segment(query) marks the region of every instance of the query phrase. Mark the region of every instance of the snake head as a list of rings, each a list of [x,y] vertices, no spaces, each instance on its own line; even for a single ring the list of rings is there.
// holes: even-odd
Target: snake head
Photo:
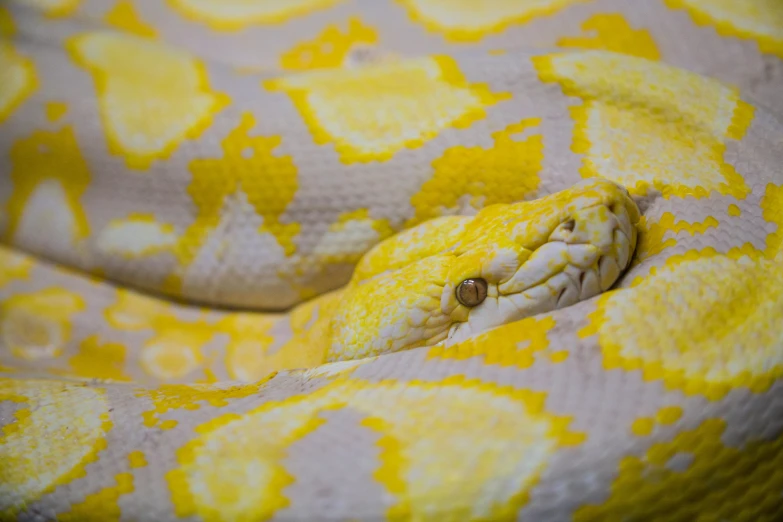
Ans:
[[[587,179],[566,190],[531,201],[487,206],[474,216],[448,216],[430,220],[379,243],[360,261],[331,318],[331,343],[326,355],[328,361],[359,358],[441,343],[449,345],[501,325],[530,316],[559,309],[593,297],[610,288],[629,264],[636,245],[639,209],[625,188],[605,179]]]

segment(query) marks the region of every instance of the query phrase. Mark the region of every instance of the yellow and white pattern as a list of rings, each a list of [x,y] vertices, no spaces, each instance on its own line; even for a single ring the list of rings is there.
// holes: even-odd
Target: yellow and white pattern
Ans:
[[[491,0],[273,1],[264,0],[9,0],[0,14],[0,520],[576,520],[780,520],[783,515],[783,219],[783,91],[774,87],[783,75],[783,6],[774,0]]]
[[[458,514],[464,518],[509,516],[524,501],[528,490],[546,465],[547,457],[559,447],[578,445],[585,435],[568,429],[569,419],[554,416],[544,410],[545,395],[526,390],[511,390],[462,379],[448,379],[440,383],[418,383],[407,385],[402,396],[402,383],[388,383],[366,386],[358,393],[352,393],[350,380],[338,380],[308,396],[262,406],[240,418],[230,415],[216,418],[196,429],[200,435],[177,452],[179,467],[167,475],[178,515],[230,520],[240,516],[267,518],[288,503],[282,490],[294,480],[279,462],[292,444],[316,430],[325,422],[315,414],[320,411],[346,409],[364,413],[362,426],[378,435],[382,451],[376,472],[379,481],[396,501],[388,513],[392,518],[412,512],[435,517],[438,508],[429,499],[453,494],[452,485],[440,470],[448,468],[457,473],[469,473],[474,463],[460,457],[466,447],[479,444],[484,436],[481,426],[490,419],[503,418],[496,428],[496,445],[482,453],[481,480],[463,484],[458,493],[467,499],[466,505],[474,507]],[[515,474],[516,485],[498,496],[486,488],[488,483]],[[253,442],[252,433],[266,432],[274,442],[260,450]],[[434,414],[434,431],[426,430],[416,419]],[[433,455],[428,438],[434,435],[442,441],[440,451]],[[216,470],[225,469],[233,480],[214,480]],[[518,434],[523,428],[528,434],[523,444],[519,444]],[[262,503],[254,500],[255,491],[265,491]],[[215,448],[231,447],[231,453],[216,452]],[[452,438],[453,430],[460,430],[460,438]],[[381,411],[376,410],[378,404],[389,404]]]
[[[264,0],[248,2],[247,0],[168,0],[169,5],[185,17],[204,23],[216,31],[230,31],[244,28],[248,26],[281,23],[293,18],[306,15],[313,11],[326,8],[341,2],[341,0],[295,0],[287,2],[283,5],[275,0]]]
[[[390,159],[400,150],[419,147],[449,126],[458,128],[465,127],[484,116],[486,107],[508,97],[508,93],[494,93],[480,85],[472,85],[465,79],[452,59],[444,56],[434,56],[417,60],[381,63],[359,71],[348,69],[318,71],[271,80],[265,83],[266,89],[283,91],[289,94],[310,128],[316,142],[320,144],[331,143],[344,163]],[[379,97],[387,101],[381,112],[374,107]],[[430,108],[427,118],[419,111],[420,104],[426,104]]]
[[[4,517],[9,516],[22,506],[60,485],[85,475],[85,466],[96,461],[100,451],[106,448],[106,435],[112,424],[108,417],[109,405],[104,394],[100,390],[83,387],[75,387],[62,383],[43,381],[21,381],[3,378],[0,382],[0,400],[15,405],[14,417],[5,424],[0,440],[3,450],[3,469],[0,473]],[[36,450],[29,445],[35,440],[47,440],[46,445]],[[30,458],[29,451],[43,451],[39,458]],[[69,411],[68,418],[59,416],[57,412],[63,410]]]
[[[752,2],[735,2],[728,0],[665,0],[668,7],[686,10],[697,24],[714,26],[721,34],[732,37],[737,37],[756,41],[761,51],[783,56],[783,35],[780,30],[780,25],[783,21],[783,15],[780,10],[779,3],[774,0],[759,0]]]
[[[666,195],[704,197],[714,191],[742,198],[749,192],[744,181],[723,158],[726,139],[741,139],[753,116],[753,108],[739,99],[737,94],[726,86],[693,74],[664,65],[658,65],[638,58],[599,52],[585,52],[543,58],[537,61],[542,81],[556,81],[562,85],[565,92],[585,99],[584,105],[573,108],[572,113],[577,123],[573,149],[586,155],[581,173],[587,177],[598,175],[625,184],[635,193],[644,194],[652,187]],[[606,83],[605,78],[609,71],[618,83]],[[648,153],[651,148],[656,151],[655,157]],[[636,136],[636,140],[626,140],[629,135]],[[672,179],[665,178],[668,173],[672,173]]]
[[[37,79],[34,64],[30,59],[16,52],[12,44],[4,41],[0,47],[0,67],[3,71],[3,81],[0,87],[0,123],[8,119],[14,110],[20,105],[33,93],[37,86]]]
[[[529,0],[522,2],[510,0],[492,0],[485,2],[472,2],[464,0],[399,0],[407,9],[412,19],[416,22],[423,23],[427,29],[441,33],[449,40],[458,41],[470,41],[479,40],[486,36],[499,33],[514,24],[523,24],[537,17],[550,15],[572,4],[577,4],[586,0]]]
[[[208,77],[201,63],[187,55],[137,37],[100,32],[75,36],[67,43],[75,61],[91,73],[100,103],[102,119],[111,152],[123,156],[130,168],[146,169],[153,160],[167,158],[185,138],[197,138],[210,122],[212,116],[226,105],[226,98],[210,89]],[[154,81],[146,71],[154,71]]]

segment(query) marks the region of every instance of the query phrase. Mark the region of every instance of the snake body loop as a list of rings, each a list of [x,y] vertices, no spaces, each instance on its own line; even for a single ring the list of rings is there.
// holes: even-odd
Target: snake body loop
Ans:
[[[783,8],[778,0],[559,0],[463,2],[448,0],[250,2],[243,0],[8,0],[0,9],[0,520],[295,520],[774,521],[783,519],[783,151]]]

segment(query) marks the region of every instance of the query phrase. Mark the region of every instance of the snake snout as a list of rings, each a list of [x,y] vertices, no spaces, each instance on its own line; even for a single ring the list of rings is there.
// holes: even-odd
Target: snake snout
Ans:
[[[562,243],[566,250],[567,263],[563,267],[562,272],[551,277],[547,284],[557,295],[555,308],[562,308],[593,297],[612,287],[629,264],[636,244],[636,230],[624,205],[616,204],[611,206],[600,205],[580,210],[574,213],[560,224],[551,234],[549,241]]]
[[[533,315],[566,307],[591,298],[612,287],[629,263],[636,244],[636,230],[626,205],[634,203],[630,200],[622,200],[575,209],[564,217],[552,230],[547,240],[535,250],[510,278],[498,285],[497,290],[498,297],[490,312],[483,313],[480,309],[468,322],[468,328],[461,327],[464,332],[475,332]],[[467,334],[452,332],[451,341],[455,342]]]
[[[614,241],[613,231],[621,227],[621,217],[617,216],[605,205],[600,205],[576,211],[558,225],[550,235],[549,241],[559,241],[569,244],[590,244],[605,252],[610,247]]]
[[[635,215],[635,209],[626,206],[634,204],[630,198],[621,199],[576,209],[566,215],[552,230],[547,240],[535,249],[510,278],[497,285],[496,297],[472,310],[468,321],[452,326],[446,345],[450,345],[481,331],[530,316],[563,308],[591,298],[612,287],[629,264],[637,240],[636,229],[630,214]]]

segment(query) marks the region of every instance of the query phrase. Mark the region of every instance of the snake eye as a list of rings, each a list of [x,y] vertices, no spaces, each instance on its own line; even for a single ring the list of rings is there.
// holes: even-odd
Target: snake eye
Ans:
[[[483,279],[478,278],[476,279],[467,279],[462,281],[456,288],[456,297],[459,303],[467,307],[474,307],[482,303],[485,299],[487,295],[487,282]]]

